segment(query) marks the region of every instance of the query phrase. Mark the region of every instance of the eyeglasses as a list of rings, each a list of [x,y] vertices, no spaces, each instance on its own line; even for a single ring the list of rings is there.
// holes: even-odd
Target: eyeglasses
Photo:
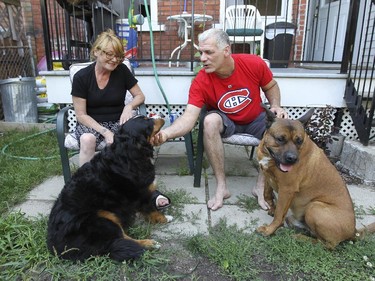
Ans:
[[[118,56],[113,53],[110,53],[103,50],[101,50],[103,54],[105,54],[107,60],[112,60],[113,58],[117,58],[115,59],[119,62],[122,62],[124,60],[124,56],[122,55],[123,56]]]

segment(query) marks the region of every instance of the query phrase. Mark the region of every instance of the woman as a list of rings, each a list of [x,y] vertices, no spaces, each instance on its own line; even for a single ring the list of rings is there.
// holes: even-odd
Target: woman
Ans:
[[[138,82],[126,65],[122,63],[124,59],[124,52],[122,43],[112,30],[108,29],[100,34],[93,45],[90,54],[91,58],[95,62],[80,70],[74,75],[71,94],[78,124],[77,123],[75,134],[80,146],[79,163],[80,166],[91,160],[95,153],[96,148],[104,139],[108,146],[113,142],[114,134],[118,127],[124,123],[133,116],[133,110],[145,102],[145,97],[138,84]],[[169,206],[170,202],[169,198],[157,191],[154,192],[155,207],[161,209]],[[128,104],[124,104],[126,93],[128,90],[134,99]]]
[[[96,148],[104,139],[107,145],[113,143],[114,131],[122,124],[132,117],[132,111],[145,101],[145,97],[137,82],[138,82],[124,63],[123,65],[124,53],[123,46],[118,38],[112,30],[107,30],[100,34],[94,43],[90,54],[94,63],[79,71],[74,76],[72,86],[73,103],[78,123],[75,134],[80,146],[79,165],[81,166],[88,161],[94,156]],[[125,96],[128,90],[133,97],[132,101],[124,106]]]

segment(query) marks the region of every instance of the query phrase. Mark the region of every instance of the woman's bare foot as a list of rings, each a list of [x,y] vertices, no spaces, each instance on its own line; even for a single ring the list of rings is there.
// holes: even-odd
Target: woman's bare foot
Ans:
[[[214,197],[208,201],[207,206],[207,207],[213,211],[215,211],[222,207],[223,205],[223,201],[226,199],[230,198],[231,195],[229,191],[228,190],[222,191],[224,192],[217,191]]]

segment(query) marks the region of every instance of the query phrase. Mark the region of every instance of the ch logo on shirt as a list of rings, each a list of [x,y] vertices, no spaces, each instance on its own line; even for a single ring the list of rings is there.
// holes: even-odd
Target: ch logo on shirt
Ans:
[[[250,104],[252,100],[250,97],[250,92],[248,89],[244,88],[228,92],[222,96],[218,103],[218,109],[224,113],[231,114],[235,113],[240,111]]]

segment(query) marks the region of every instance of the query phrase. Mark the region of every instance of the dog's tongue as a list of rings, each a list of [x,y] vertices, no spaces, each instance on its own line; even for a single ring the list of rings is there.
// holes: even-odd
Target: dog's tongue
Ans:
[[[292,168],[292,165],[280,164],[280,167],[281,171],[285,172],[289,172]]]

